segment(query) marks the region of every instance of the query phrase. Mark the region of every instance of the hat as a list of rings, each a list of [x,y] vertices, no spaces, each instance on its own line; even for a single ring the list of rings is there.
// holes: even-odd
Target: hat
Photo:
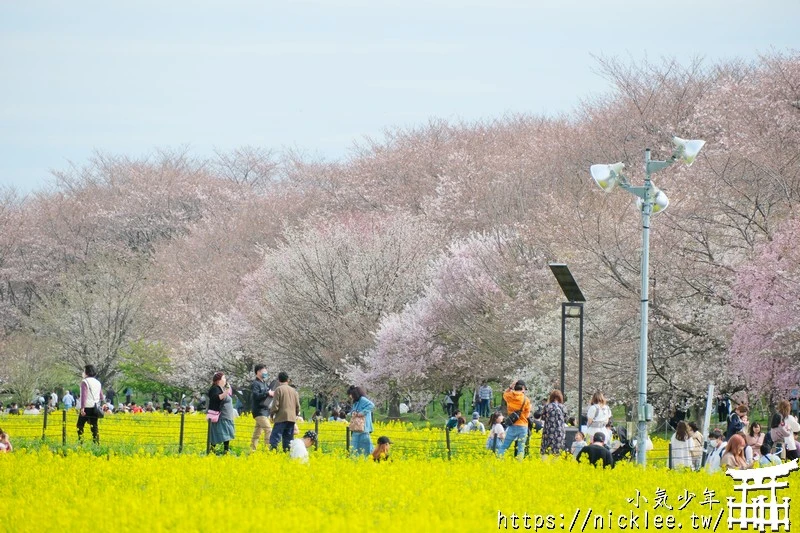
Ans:
[[[384,444],[392,444],[392,441],[386,436],[383,436],[379,437],[377,442],[379,445]]]
[[[307,438],[311,440],[312,442],[316,443],[317,441],[317,435],[315,431],[311,430],[308,430],[303,436],[303,438]]]
[[[593,434],[593,442],[605,442],[605,434],[601,431],[599,431]]]
[[[477,412],[473,412],[472,417],[473,420],[475,420],[479,419],[479,413]]]

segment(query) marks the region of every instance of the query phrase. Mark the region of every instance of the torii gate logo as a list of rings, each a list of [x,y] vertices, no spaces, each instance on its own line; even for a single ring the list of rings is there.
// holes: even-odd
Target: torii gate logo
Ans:
[[[742,484],[734,485],[734,489],[742,492],[741,501],[736,501],[734,497],[728,497],[728,529],[731,530],[735,524],[739,524],[739,530],[747,530],[752,529],[763,532],[767,526],[772,531],[779,531],[782,526],[784,531],[790,531],[790,521],[789,516],[790,498],[784,497],[780,503],[776,493],[778,489],[786,488],[789,483],[776,481],[779,478],[788,476],[791,471],[798,469],[798,461],[796,459],[790,462],[768,467],[746,470],[736,470],[730,469],[725,473]],[[748,492],[769,490],[769,500],[762,494],[748,499]],[[738,509],[739,515],[734,514]]]

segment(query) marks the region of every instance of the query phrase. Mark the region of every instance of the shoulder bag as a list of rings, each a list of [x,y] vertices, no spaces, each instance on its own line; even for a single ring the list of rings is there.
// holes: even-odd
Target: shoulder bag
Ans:
[[[351,416],[351,420],[349,424],[349,428],[351,432],[356,433],[360,433],[365,431],[365,414],[361,413],[354,412]]]

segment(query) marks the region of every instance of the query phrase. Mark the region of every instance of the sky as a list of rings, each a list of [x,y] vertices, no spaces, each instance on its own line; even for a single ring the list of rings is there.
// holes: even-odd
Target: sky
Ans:
[[[707,66],[730,59],[756,60],[761,53],[800,51],[800,0],[675,0],[659,2],[625,0],[544,2],[537,0],[341,0],[271,1],[139,0],[135,2],[0,0],[0,188],[12,186],[24,194],[49,188],[53,171],[86,164],[95,152],[141,157],[157,149],[186,148],[200,158],[247,145],[276,150],[295,149],[312,157],[333,160],[347,158],[355,144],[369,138],[380,139],[387,128],[422,126],[432,119],[470,122],[500,118],[508,113],[552,116],[571,113],[582,100],[610,92],[611,86],[599,73],[597,57],[610,57],[632,62],[674,57],[684,64],[699,56]]]

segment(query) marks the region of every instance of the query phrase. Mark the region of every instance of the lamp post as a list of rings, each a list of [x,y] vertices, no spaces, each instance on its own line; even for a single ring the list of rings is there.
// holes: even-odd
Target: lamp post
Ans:
[[[581,425],[583,393],[584,319],[584,306],[585,298],[573,277],[566,264],[556,263],[550,263],[549,266],[561,288],[568,302],[562,302],[561,325],[561,358],[560,381],[560,389],[565,395],[566,359],[566,319],[579,317],[579,327],[580,331],[579,344],[578,398],[578,426]]]
[[[637,462],[643,466],[646,465],[647,423],[653,419],[653,408],[647,402],[648,313],[649,303],[648,297],[649,267],[649,237],[651,216],[665,210],[669,204],[668,197],[651,182],[651,175],[670,166],[680,159],[691,166],[705,142],[701,140],[685,140],[674,136],[672,140],[675,147],[670,159],[664,161],[652,160],[649,148],[645,150],[645,180],[643,186],[632,186],[627,177],[622,174],[623,163],[591,165],[590,171],[595,182],[606,192],[610,192],[617,184],[624,190],[635,195],[642,214],[641,296],[641,316],[638,379],[638,406],[637,410],[638,436]]]

